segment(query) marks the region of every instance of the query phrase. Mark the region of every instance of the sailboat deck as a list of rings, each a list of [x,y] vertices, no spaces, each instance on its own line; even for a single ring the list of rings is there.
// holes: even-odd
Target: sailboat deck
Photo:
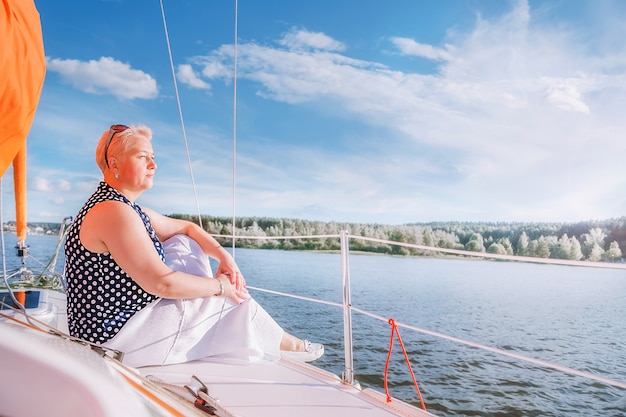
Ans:
[[[209,395],[218,401],[219,405],[234,415],[244,417],[248,416],[261,417],[292,416],[305,417],[322,416],[326,417],[341,416],[377,417],[390,416],[432,416],[431,414],[398,400],[387,403],[385,396],[378,392],[367,389],[362,390],[356,387],[342,383],[337,376],[310,365],[283,359],[276,363],[239,365],[198,361],[175,365],[141,368],[140,373],[146,377],[153,377],[181,387],[190,383],[190,375],[196,375],[208,388]]]

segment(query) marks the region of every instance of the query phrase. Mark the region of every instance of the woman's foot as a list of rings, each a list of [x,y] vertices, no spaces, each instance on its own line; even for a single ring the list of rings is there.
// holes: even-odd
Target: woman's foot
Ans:
[[[297,350],[281,350],[281,357],[302,362],[310,362],[315,360],[321,357],[324,353],[324,345],[317,343],[312,343],[307,340],[302,340],[301,347]]]
[[[304,362],[309,362],[319,358],[324,354],[324,345],[317,343],[312,343],[307,340],[302,340],[285,332],[280,344],[281,356],[294,360]]]

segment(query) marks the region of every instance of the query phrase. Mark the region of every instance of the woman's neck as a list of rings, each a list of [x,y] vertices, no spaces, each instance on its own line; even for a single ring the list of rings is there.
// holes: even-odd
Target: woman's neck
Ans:
[[[113,179],[105,177],[104,182],[108,184],[109,186],[113,188],[129,200],[133,205],[141,193],[142,192],[134,192],[126,187],[124,187],[122,183],[117,179],[113,178]]]

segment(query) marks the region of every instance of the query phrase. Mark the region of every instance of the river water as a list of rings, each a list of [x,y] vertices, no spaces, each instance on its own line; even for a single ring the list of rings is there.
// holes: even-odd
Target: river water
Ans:
[[[392,257],[376,255],[351,255],[350,260],[353,306],[410,325],[561,365],[626,383],[626,272],[617,270],[473,260]],[[454,342],[400,328],[400,332],[427,408],[436,416],[626,416],[626,390],[481,350]],[[236,249],[236,259],[250,286],[257,287],[340,303],[342,297],[340,256],[336,254]],[[337,307],[251,290],[252,294],[286,330],[298,336],[326,344],[326,354],[314,364],[340,376],[343,370],[343,311]],[[388,323],[353,312],[355,377],[360,384],[384,392],[383,373],[392,331]],[[419,400],[397,340],[393,348],[388,378],[390,395],[419,406]],[[29,236],[33,256],[45,259],[56,245],[56,238],[49,236]],[[5,237],[10,268],[14,242],[8,233]]]
[[[350,260],[353,306],[407,324],[617,380],[626,383],[626,272],[614,270],[490,261],[351,255]],[[428,411],[444,416],[626,416],[626,390],[530,364],[446,340],[399,328]],[[341,264],[339,255],[329,254],[237,249],[236,257],[249,285],[341,303]],[[326,355],[314,364],[340,375],[343,370],[342,310],[334,307],[253,291],[254,296],[289,332],[326,344]],[[371,387],[384,392],[383,373],[389,347],[391,330],[390,324],[353,312],[356,379],[365,387]],[[395,341],[389,375],[389,394],[418,405],[419,400],[399,345]]]

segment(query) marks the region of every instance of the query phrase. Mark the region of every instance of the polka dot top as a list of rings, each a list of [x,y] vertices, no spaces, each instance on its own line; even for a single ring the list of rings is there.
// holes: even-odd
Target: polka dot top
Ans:
[[[102,181],[96,191],[83,206],[69,229],[65,244],[67,291],[67,307],[69,331],[71,335],[93,343],[103,343],[114,337],[131,317],[158,297],[146,292],[126,273],[122,270],[109,253],[92,253],[80,243],[79,234],[82,222],[89,210],[99,203],[106,201],[119,201],[130,205],[140,216],[154,244],[155,248],[164,261],[163,246],[158,239],[146,213],[115,189]]]

